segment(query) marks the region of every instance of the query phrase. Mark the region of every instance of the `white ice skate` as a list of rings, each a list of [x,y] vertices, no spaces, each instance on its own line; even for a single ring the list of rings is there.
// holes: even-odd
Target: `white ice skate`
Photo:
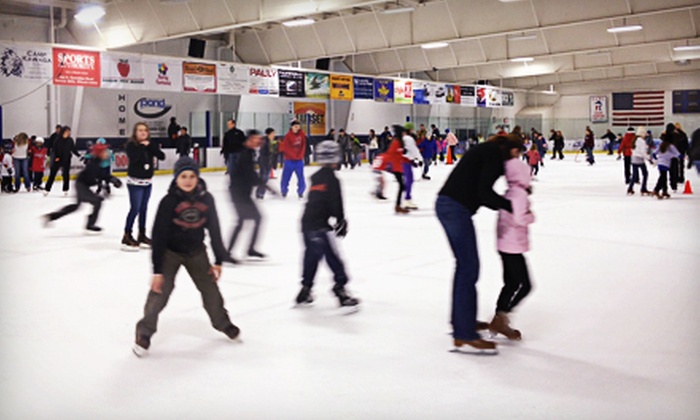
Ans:
[[[411,200],[407,200],[405,201],[404,202],[404,208],[410,210],[418,210],[418,206]]]

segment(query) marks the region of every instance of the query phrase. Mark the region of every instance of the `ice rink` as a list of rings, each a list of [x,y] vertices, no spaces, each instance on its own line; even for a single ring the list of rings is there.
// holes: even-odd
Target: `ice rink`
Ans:
[[[129,200],[123,188],[105,203],[98,224],[106,229],[102,236],[84,236],[83,228],[89,207],[56,222],[54,228],[42,229],[39,216],[69,203],[56,186],[49,198],[37,193],[0,196],[2,221],[0,304],[0,419],[331,419],[455,419],[459,418],[692,419],[700,418],[700,309],[699,195],[674,194],[669,201],[624,194],[622,162],[601,154],[592,168],[568,155],[564,161],[547,161],[534,185],[533,209],[538,221],[531,227],[532,250],[527,256],[535,289],[513,317],[513,325],[524,333],[520,343],[500,342],[498,357],[452,354],[448,323],[453,257],[433,210],[436,195],[451,167],[432,168],[433,181],[416,181],[414,199],[421,209],[405,217],[392,214],[396,185],[387,176],[387,202],[377,202],[368,193],[374,182],[368,166],[339,172],[351,231],[341,245],[351,277],[349,289],[363,301],[360,313],[342,317],[330,292],[332,281],[324,265],[317,279],[315,307],[293,310],[301,272],[300,216],[304,204],[292,196],[285,201],[269,197],[260,203],[265,216],[260,250],[270,255],[269,262],[225,267],[220,286],[232,319],[242,330],[242,343],[232,342],[210,326],[196,288],[182,269],[147,358],[138,359],[131,353],[135,324],[140,317],[151,275],[150,252],[126,253],[118,250]],[[495,249],[495,213],[483,208],[475,218],[482,262],[479,290],[480,319],[490,319],[502,281],[500,260]],[[202,174],[216,198],[226,242],[235,220],[223,173]],[[157,176],[150,208],[150,220],[172,177]],[[249,235],[243,234],[236,254],[240,257]],[[689,177],[699,191],[700,178],[692,171]],[[650,167],[650,190],[659,173]],[[317,169],[307,168],[307,177]]]

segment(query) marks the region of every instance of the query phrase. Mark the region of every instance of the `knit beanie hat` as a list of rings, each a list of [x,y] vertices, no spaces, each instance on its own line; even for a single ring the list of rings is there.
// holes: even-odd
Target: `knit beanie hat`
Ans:
[[[178,177],[180,173],[186,170],[190,170],[194,172],[199,177],[199,169],[198,165],[192,158],[187,156],[183,156],[177,160],[174,166],[174,177]]]

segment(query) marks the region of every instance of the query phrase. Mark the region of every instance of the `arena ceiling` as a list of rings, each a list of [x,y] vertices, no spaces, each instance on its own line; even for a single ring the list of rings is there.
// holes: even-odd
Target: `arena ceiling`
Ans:
[[[341,60],[355,73],[392,76],[423,72],[435,80],[463,83],[485,80],[513,88],[544,89],[548,86],[603,80],[626,79],[700,71],[700,49],[677,48],[700,45],[700,3],[696,0],[395,0],[116,0],[90,2],[104,5],[107,14],[95,25],[83,25],[71,18],[76,10],[89,2],[60,0],[17,0],[0,2],[0,14],[48,18],[52,5],[55,17],[59,19],[61,7],[67,10],[68,22],[66,29],[80,45],[115,48],[187,37],[227,40],[240,61],[261,64],[287,64],[327,57]],[[315,21],[307,26],[287,27],[282,23],[297,18],[309,18]],[[642,30],[610,34],[609,28],[640,24]],[[447,43],[443,48],[423,49],[422,45],[436,42]]]

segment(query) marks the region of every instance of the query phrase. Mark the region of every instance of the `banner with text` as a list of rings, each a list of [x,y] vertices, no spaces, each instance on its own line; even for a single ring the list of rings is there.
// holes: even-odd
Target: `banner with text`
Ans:
[[[446,85],[446,92],[447,90],[446,98],[446,102],[452,104],[461,104],[461,93],[459,85]]]
[[[306,97],[318,99],[328,99],[330,96],[330,75],[319,73],[306,73],[305,78],[305,89]]]
[[[413,104],[413,89],[412,82],[408,80],[394,80],[394,102],[402,104]]]
[[[9,44],[0,44],[0,75],[9,78],[21,80],[38,80],[45,81],[52,79],[52,51],[50,47],[32,47]]]
[[[427,84],[428,93],[427,94],[427,98],[430,104],[446,104],[446,98],[447,94],[445,85],[432,83]]]
[[[148,90],[179,92],[183,91],[182,61],[175,59],[167,59],[160,57],[144,57],[142,63],[144,74],[144,88]]]
[[[102,87],[106,88],[125,89],[144,89],[145,82],[144,71],[140,55],[112,53],[103,52],[101,55],[101,61]]]
[[[305,75],[302,71],[297,71],[280,69],[278,72],[280,97],[286,97],[301,98],[305,97]]]
[[[330,98],[334,100],[345,100],[349,101],[354,98],[354,94],[353,75],[330,74]]]
[[[608,121],[608,96],[590,96],[590,121],[593,123],[603,123]]]
[[[242,95],[247,94],[249,89],[248,84],[248,77],[247,68],[231,63],[217,63],[217,91],[219,94],[232,95]]]
[[[216,74],[216,65],[214,64],[197,62],[183,62],[183,89],[187,92],[216,93],[217,89]]]
[[[367,100],[374,100],[374,79],[369,77],[365,77],[353,76],[354,99]]]
[[[429,92],[428,83],[422,82],[413,82],[413,96],[414,94],[413,103],[415,104],[428,105],[430,104],[429,97]]]
[[[501,90],[501,96],[502,106],[506,107],[510,107],[514,106],[514,92],[512,91]]]
[[[475,86],[468,85],[464,86],[460,86],[460,98],[462,106],[469,106],[474,107],[477,105],[476,96],[476,91]]]
[[[279,87],[278,70],[273,68],[258,66],[248,66],[248,87],[249,85],[248,94],[271,96],[275,97],[279,96]]]
[[[394,103],[394,80],[390,79],[374,79],[374,101],[381,102]]]
[[[58,85],[94,87],[100,87],[101,76],[100,53],[95,51],[76,50],[63,48],[53,48],[53,84]]]
[[[307,135],[316,136],[322,136],[326,134],[326,102],[294,102],[294,113],[295,117],[301,124],[302,129]]]

